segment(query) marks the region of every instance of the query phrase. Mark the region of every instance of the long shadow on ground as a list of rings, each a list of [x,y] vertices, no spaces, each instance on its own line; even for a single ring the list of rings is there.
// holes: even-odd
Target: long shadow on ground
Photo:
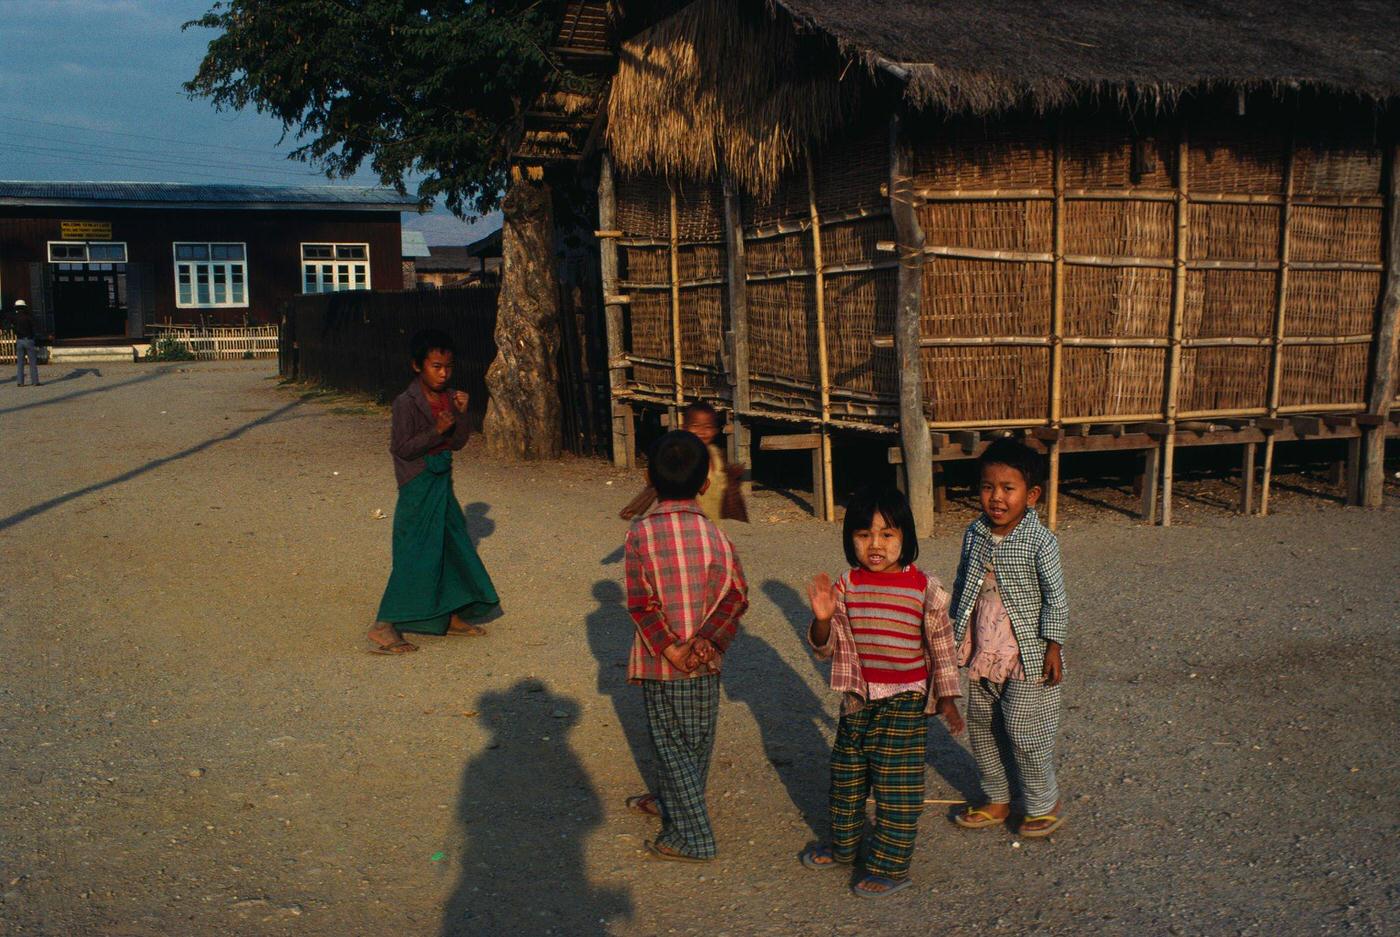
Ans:
[[[236,439],[252,429],[275,421],[303,403],[299,400],[287,404],[258,418],[203,442],[144,464],[113,477],[44,501],[0,519],[0,530],[7,529],[68,502],[123,483],[169,464],[188,458],[220,443]]]
[[[625,606],[625,592],[620,584],[609,578],[594,583],[592,594],[599,606],[585,617],[588,642],[598,666],[597,691],[612,701],[616,719],[624,734],[634,761],[643,777],[650,779],[651,748],[641,691],[627,682],[627,664],[635,628],[633,621]]]
[[[608,920],[632,915],[631,897],[624,891],[591,883],[586,871],[584,840],[602,823],[603,811],[587,774],[567,740],[581,713],[576,701],[554,694],[540,681],[524,680],[504,691],[484,694],[476,704],[481,718],[493,735],[484,750],[464,767],[457,806],[460,841],[452,856],[459,863],[459,879],[444,912],[441,937],[463,937],[493,934],[549,934],[601,937],[609,932]]]
[[[25,410],[52,405],[96,394],[103,393],[122,387],[148,382],[167,375],[175,370],[174,366],[162,366],[148,373],[125,380],[80,390],[54,397],[50,397],[19,405],[0,409],[0,416]],[[60,380],[65,380],[76,376],[76,372]]]

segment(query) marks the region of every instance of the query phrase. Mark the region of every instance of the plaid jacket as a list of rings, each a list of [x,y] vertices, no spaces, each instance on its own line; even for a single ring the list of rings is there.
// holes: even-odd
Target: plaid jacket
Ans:
[[[1028,510],[1016,528],[998,544],[993,543],[989,524],[984,514],[970,525],[964,535],[952,606],[954,638],[960,645],[966,633],[989,565],[995,569],[998,588],[1020,650],[1022,664],[1028,680],[1037,680],[1043,670],[1045,641],[1064,645],[1068,620],[1068,606],[1057,539],[1040,521],[1034,510]]]
[[[929,674],[925,714],[933,714],[938,698],[960,696],[957,661],[948,612],[949,595],[936,578],[925,573],[924,626],[923,630],[925,663]],[[826,643],[818,645],[814,640],[810,625],[807,638],[819,659],[832,659],[830,684],[832,689],[843,694],[842,713],[848,715],[864,708],[868,695],[868,687],[862,672],[859,655],[847,612],[845,595],[849,582],[849,572],[842,575],[837,584],[838,600]]]
[[[698,637],[708,638],[723,655],[737,632],[738,620],[748,606],[747,585],[732,543],[704,514],[694,500],[662,502],[646,516],[634,521],[627,535],[624,549],[628,608],[637,628],[629,660],[628,682],[685,679],[719,671],[722,657],[688,674],[673,667],[663,654],[664,648]]]

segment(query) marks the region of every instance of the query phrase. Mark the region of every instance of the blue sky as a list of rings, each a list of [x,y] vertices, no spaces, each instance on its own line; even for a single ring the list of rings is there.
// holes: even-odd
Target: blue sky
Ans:
[[[214,0],[0,0],[0,178],[19,180],[102,180],[284,184],[328,184],[328,180],[304,164],[285,159],[295,141],[280,142],[279,122],[253,112],[217,113],[207,101],[187,99],[180,84],[193,76],[212,33],[202,29],[181,30],[180,25],[205,13]],[[440,209],[423,216],[404,215],[405,226],[423,231],[431,244],[463,244],[499,226],[499,214],[466,224]],[[362,172],[353,183],[377,184],[373,173]]]

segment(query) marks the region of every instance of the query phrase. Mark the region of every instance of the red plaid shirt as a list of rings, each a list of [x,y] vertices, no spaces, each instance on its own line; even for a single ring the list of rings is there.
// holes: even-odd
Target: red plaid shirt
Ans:
[[[924,656],[929,675],[925,713],[933,714],[938,698],[960,696],[958,666],[949,611],[950,596],[935,577],[923,574],[926,579],[924,607]],[[832,659],[830,684],[833,690],[843,693],[842,714],[857,712],[863,708],[868,697],[868,690],[846,608],[845,596],[849,573],[837,581],[838,601],[825,645],[816,645],[809,626],[808,639],[818,657]],[[918,571],[911,565],[905,569]]]
[[[683,679],[719,671],[720,657],[688,674],[672,666],[662,653],[665,648],[700,636],[711,641],[722,656],[737,632],[738,620],[748,606],[747,585],[731,541],[704,515],[696,501],[663,501],[650,513],[633,523],[625,541],[625,567],[629,611],[637,627],[629,661],[629,682]]]

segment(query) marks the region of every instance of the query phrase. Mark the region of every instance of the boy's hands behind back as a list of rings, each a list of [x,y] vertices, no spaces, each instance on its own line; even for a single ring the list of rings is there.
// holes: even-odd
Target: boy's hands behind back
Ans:
[[[949,731],[953,735],[960,735],[965,727],[964,719],[958,709],[955,697],[939,697],[935,705],[935,713],[944,719]]]

